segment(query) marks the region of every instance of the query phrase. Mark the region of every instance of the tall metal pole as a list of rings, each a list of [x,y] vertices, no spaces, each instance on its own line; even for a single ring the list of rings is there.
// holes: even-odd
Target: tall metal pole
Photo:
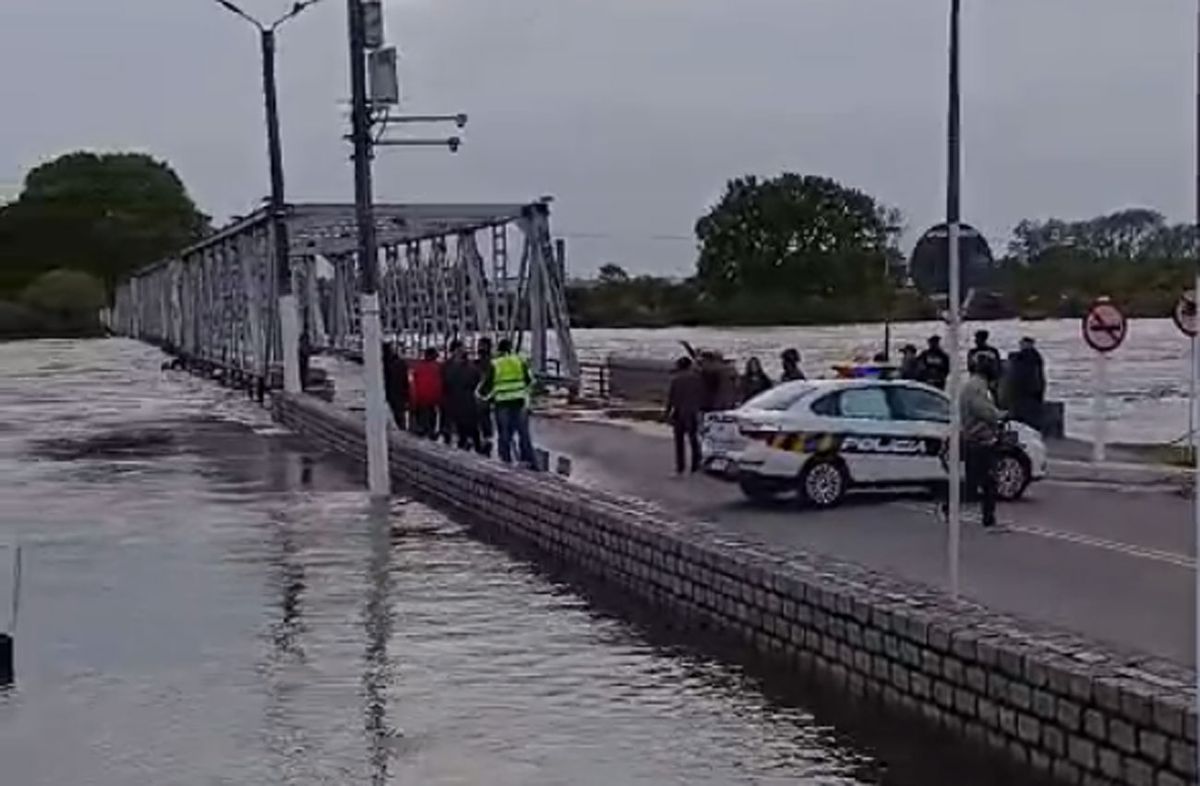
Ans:
[[[961,0],[951,0],[948,129],[947,143],[948,153],[947,211],[949,275],[949,322],[948,326],[950,421],[948,460],[949,480],[947,557],[950,591],[953,598],[958,599],[960,589],[959,568],[961,521],[961,417],[960,398],[961,388],[960,325],[961,321],[960,306],[961,275],[960,260],[960,204],[961,182],[959,48]]]
[[[352,136],[355,185],[355,200],[358,240],[364,368],[366,395],[366,435],[368,466],[368,486],[371,497],[387,497],[390,493],[387,432],[387,408],[383,384],[382,361],[382,339],[378,295],[378,269],[375,224],[373,210],[371,120],[366,91],[365,30],[362,0],[347,0],[349,37],[352,116]]]
[[[291,393],[301,393],[299,350],[299,322],[296,299],[292,291],[292,280],[290,266],[290,250],[287,223],[282,152],[278,112],[275,67],[276,46],[274,28],[261,28],[260,33],[262,56],[263,86],[268,137],[268,150],[271,188],[270,199],[274,256],[276,268],[282,351],[284,390]]]
[[[1194,253],[1196,253],[1193,290],[1194,303],[1200,312],[1200,1],[1197,6],[1196,95],[1196,182],[1195,205],[1196,225],[1193,229]],[[1197,558],[1200,561],[1200,456],[1193,450],[1194,474],[1193,502]],[[1195,641],[1194,666],[1200,666],[1200,570],[1196,570],[1195,577],[1194,617],[1193,621]],[[1192,374],[1192,400],[1190,404],[1194,413],[1199,404],[1196,399],[1197,379],[1200,375],[1200,354],[1193,351]],[[1197,668],[1196,712],[1200,717],[1200,668]],[[1200,746],[1197,750],[1197,772],[1200,772]]]

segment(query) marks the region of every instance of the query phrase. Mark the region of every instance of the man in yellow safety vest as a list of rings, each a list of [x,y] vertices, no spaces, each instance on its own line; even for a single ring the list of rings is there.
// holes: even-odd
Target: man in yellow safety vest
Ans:
[[[512,463],[514,436],[518,442],[520,463],[532,468],[538,468],[530,431],[528,406],[533,382],[531,373],[525,360],[515,353],[510,339],[501,339],[497,345],[497,353],[480,386],[480,396],[492,403],[497,430],[499,458],[505,463]]]

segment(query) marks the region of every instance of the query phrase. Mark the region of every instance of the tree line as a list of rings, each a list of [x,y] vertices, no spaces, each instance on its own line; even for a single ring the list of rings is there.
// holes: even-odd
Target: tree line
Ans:
[[[910,268],[897,244],[904,225],[900,212],[867,194],[828,178],[787,173],[766,181],[749,175],[729,182],[721,199],[695,225],[698,254],[694,275],[680,282],[652,276],[632,276],[615,263],[603,267],[597,280],[569,288],[571,314],[580,326],[620,326],[818,324],[935,318],[944,302],[945,272],[944,240],[919,244]],[[1190,283],[1198,239],[1194,224],[1171,224],[1157,211],[1134,207],[1083,221],[1029,220],[1018,223],[1002,256],[994,259],[981,236],[964,237],[963,256],[976,266],[969,277],[986,308],[977,317],[1079,317],[1098,295],[1112,296],[1134,316],[1166,316]]]
[[[95,332],[97,310],[110,300],[118,282],[136,269],[174,253],[210,231],[210,219],[198,210],[177,174],[167,164],[141,153],[109,153],[73,152],[36,167],[26,175],[21,192],[15,200],[0,207],[0,336],[61,334],[72,335]]]

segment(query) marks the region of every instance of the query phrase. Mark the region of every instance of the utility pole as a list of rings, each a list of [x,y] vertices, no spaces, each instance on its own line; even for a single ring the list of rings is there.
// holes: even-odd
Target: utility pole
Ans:
[[[387,409],[383,381],[382,356],[382,338],[378,294],[378,264],[373,204],[371,120],[366,81],[366,28],[362,0],[347,0],[351,88],[351,137],[353,151],[360,288],[366,406],[366,434],[369,494],[376,498],[389,496],[390,490],[387,427]]]
[[[1193,228],[1193,252],[1196,256],[1194,263],[1193,299],[1200,310],[1200,1],[1197,6],[1196,75],[1196,113],[1195,210],[1196,224]],[[1194,446],[1192,457],[1194,463],[1193,514],[1195,531],[1200,537],[1200,456]],[[1200,570],[1195,575],[1195,611],[1193,621],[1196,649],[1194,654],[1193,667],[1200,663]],[[1193,339],[1191,380],[1192,400],[1188,403],[1194,414],[1200,403],[1195,399],[1200,373],[1200,355],[1195,350],[1195,339]],[[1197,672],[1196,712],[1200,715],[1200,668]],[[1197,766],[1200,767],[1200,748],[1197,752]],[[1197,555],[1200,556],[1200,540],[1197,540]],[[1198,444],[1193,435],[1192,446]]]
[[[949,278],[948,295],[948,350],[950,357],[949,394],[950,400],[950,427],[948,453],[947,558],[951,598],[957,599],[960,591],[959,563],[960,559],[961,506],[961,378],[960,335],[961,313],[960,217],[961,173],[960,127],[960,26],[961,0],[951,0],[949,70],[949,96],[947,142],[948,163],[947,172],[947,226]]]
[[[299,394],[303,389],[303,382],[300,378],[299,316],[296,299],[292,289],[286,203],[284,193],[284,177],[278,113],[275,68],[275,28],[264,28],[260,31],[262,55],[264,99],[268,133],[268,153],[270,165],[272,236],[276,268],[282,351],[284,391]]]
[[[270,196],[269,209],[271,221],[273,256],[275,264],[282,351],[283,378],[284,390],[290,393],[301,393],[303,384],[300,373],[299,318],[296,299],[292,287],[282,151],[278,113],[275,66],[276,46],[276,31],[280,26],[320,0],[305,0],[295,3],[289,11],[269,25],[264,24],[229,0],[214,0],[222,7],[253,25],[260,33],[263,88],[267,128],[270,181]]]

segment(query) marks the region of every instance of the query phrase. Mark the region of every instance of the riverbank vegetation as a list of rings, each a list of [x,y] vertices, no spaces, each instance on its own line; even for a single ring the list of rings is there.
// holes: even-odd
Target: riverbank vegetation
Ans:
[[[210,231],[209,218],[197,210],[177,174],[166,164],[141,153],[106,153],[74,152],[39,166],[28,172],[18,199],[0,207],[0,337],[31,337],[53,335],[88,335],[99,331],[98,310],[110,300],[118,282],[137,268],[166,257]]]
[[[617,264],[604,265],[595,281],[575,283],[568,291],[574,323],[587,327],[653,327],[671,325],[831,324],[852,322],[925,320],[937,317],[944,276],[917,275],[929,260],[907,260],[897,246],[903,223],[900,213],[859,191],[827,178],[786,174],[769,181],[747,176],[730,182],[720,201],[696,223],[698,258],[694,275],[683,280],[631,275]],[[1137,207],[1082,221],[1021,221],[1002,255],[994,259],[984,243],[985,262],[970,277],[977,290],[974,318],[1080,317],[1097,296],[1114,297],[1132,316],[1167,317],[1182,292],[1190,288],[1197,238],[1193,225],[1171,224],[1158,212]]]

